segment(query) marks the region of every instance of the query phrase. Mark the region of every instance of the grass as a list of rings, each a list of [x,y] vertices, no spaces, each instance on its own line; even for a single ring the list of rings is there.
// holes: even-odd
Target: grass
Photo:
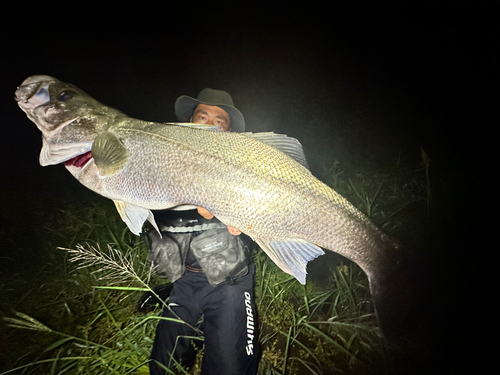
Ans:
[[[0,374],[148,374],[148,361],[161,306],[145,316],[135,312],[135,305],[143,292],[165,282],[154,274],[146,262],[147,249],[142,239],[131,234],[119,218],[111,202],[96,196],[90,195],[78,204],[69,204],[52,213],[38,229],[42,242],[39,249],[38,265],[28,271],[14,268],[0,280],[1,311],[0,337],[3,342],[0,353]],[[255,285],[262,351],[259,374],[387,374],[396,372],[393,359],[399,349],[390,346],[381,336],[371,304],[366,276],[356,265],[331,253],[316,266],[311,263],[308,283],[304,286],[278,269],[260,249],[255,249],[254,258],[257,270]],[[365,173],[347,177],[337,162],[328,172],[330,184],[387,231],[398,233],[405,224],[404,210],[419,201],[427,208],[431,208],[428,158],[420,168],[405,171],[398,165],[395,171],[384,175]],[[201,352],[196,365],[190,371],[180,368],[179,373],[200,374]]]

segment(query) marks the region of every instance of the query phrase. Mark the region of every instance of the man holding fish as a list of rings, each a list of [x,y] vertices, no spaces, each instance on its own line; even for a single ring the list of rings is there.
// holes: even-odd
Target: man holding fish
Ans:
[[[190,337],[198,335],[193,328],[202,320],[201,329],[204,335],[204,353],[202,368],[203,374],[256,374],[259,357],[256,313],[253,297],[254,266],[249,263],[249,250],[240,237],[241,231],[233,227],[224,225],[206,209],[198,206],[198,210],[181,211],[171,210],[154,211],[155,220],[162,236],[153,228],[146,233],[149,250],[148,260],[156,267],[157,273],[173,282],[171,293],[163,312],[162,317],[184,320],[188,325],[170,320],[159,320],[151,356],[150,370],[152,375],[166,373],[160,364],[172,369],[176,361],[188,367],[193,364],[195,352]],[[244,116],[234,106],[231,96],[224,91],[206,88],[199,93],[197,99],[186,96],[180,96],[174,105],[179,121],[218,126],[222,131],[244,132],[245,128]]]

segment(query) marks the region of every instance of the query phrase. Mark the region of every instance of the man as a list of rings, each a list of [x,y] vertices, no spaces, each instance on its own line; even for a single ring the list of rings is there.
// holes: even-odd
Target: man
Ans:
[[[146,238],[149,249],[148,259],[155,267],[158,274],[169,279],[173,284],[167,307],[163,309],[162,317],[182,319],[185,323],[164,319],[159,321],[151,355],[150,374],[166,374],[165,368],[174,369],[176,362],[190,367],[193,363],[191,336],[199,336],[198,328],[200,320],[204,338],[204,355],[202,363],[202,374],[257,374],[259,355],[256,315],[253,292],[254,266],[249,261],[249,251],[242,239],[241,232],[234,227],[227,227],[204,208],[198,206],[198,210],[180,211],[171,210],[155,211],[155,219],[162,233],[162,238],[153,230],[147,231]],[[232,98],[227,92],[206,88],[200,92],[196,99],[186,96],[179,97],[175,104],[176,115],[180,121],[219,126],[220,131],[245,131],[244,117],[234,106]]]

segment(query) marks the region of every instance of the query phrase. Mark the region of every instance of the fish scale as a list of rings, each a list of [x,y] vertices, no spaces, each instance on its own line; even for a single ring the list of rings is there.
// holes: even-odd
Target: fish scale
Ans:
[[[171,208],[188,205],[204,207],[223,223],[237,228],[253,238],[280,268],[305,283],[307,262],[323,254],[323,248],[336,252],[358,264],[368,276],[375,309],[381,326],[386,336],[396,332],[404,312],[409,292],[400,261],[400,250],[396,241],[391,239],[345,199],[309,172],[300,143],[293,138],[272,133],[235,133],[214,131],[213,127],[196,124],[160,124],[133,119],[114,109],[104,106],[78,88],[49,76],[33,76],[24,81],[15,94],[20,107],[37,126],[42,133],[43,145],[39,160],[43,166],[63,163],[70,173],[86,187],[114,201],[121,216],[133,233],[139,234],[146,219],[158,229],[150,210]],[[92,158],[78,157],[91,151]]]

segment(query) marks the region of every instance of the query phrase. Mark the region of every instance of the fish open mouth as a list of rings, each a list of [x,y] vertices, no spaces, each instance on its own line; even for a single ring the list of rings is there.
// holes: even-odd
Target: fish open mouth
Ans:
[[[65,167],[72,166],[79,168],[83,168],[92,157],[92,155],[91,150],[87,152],[79,155],[75,157],[64,162]]]

